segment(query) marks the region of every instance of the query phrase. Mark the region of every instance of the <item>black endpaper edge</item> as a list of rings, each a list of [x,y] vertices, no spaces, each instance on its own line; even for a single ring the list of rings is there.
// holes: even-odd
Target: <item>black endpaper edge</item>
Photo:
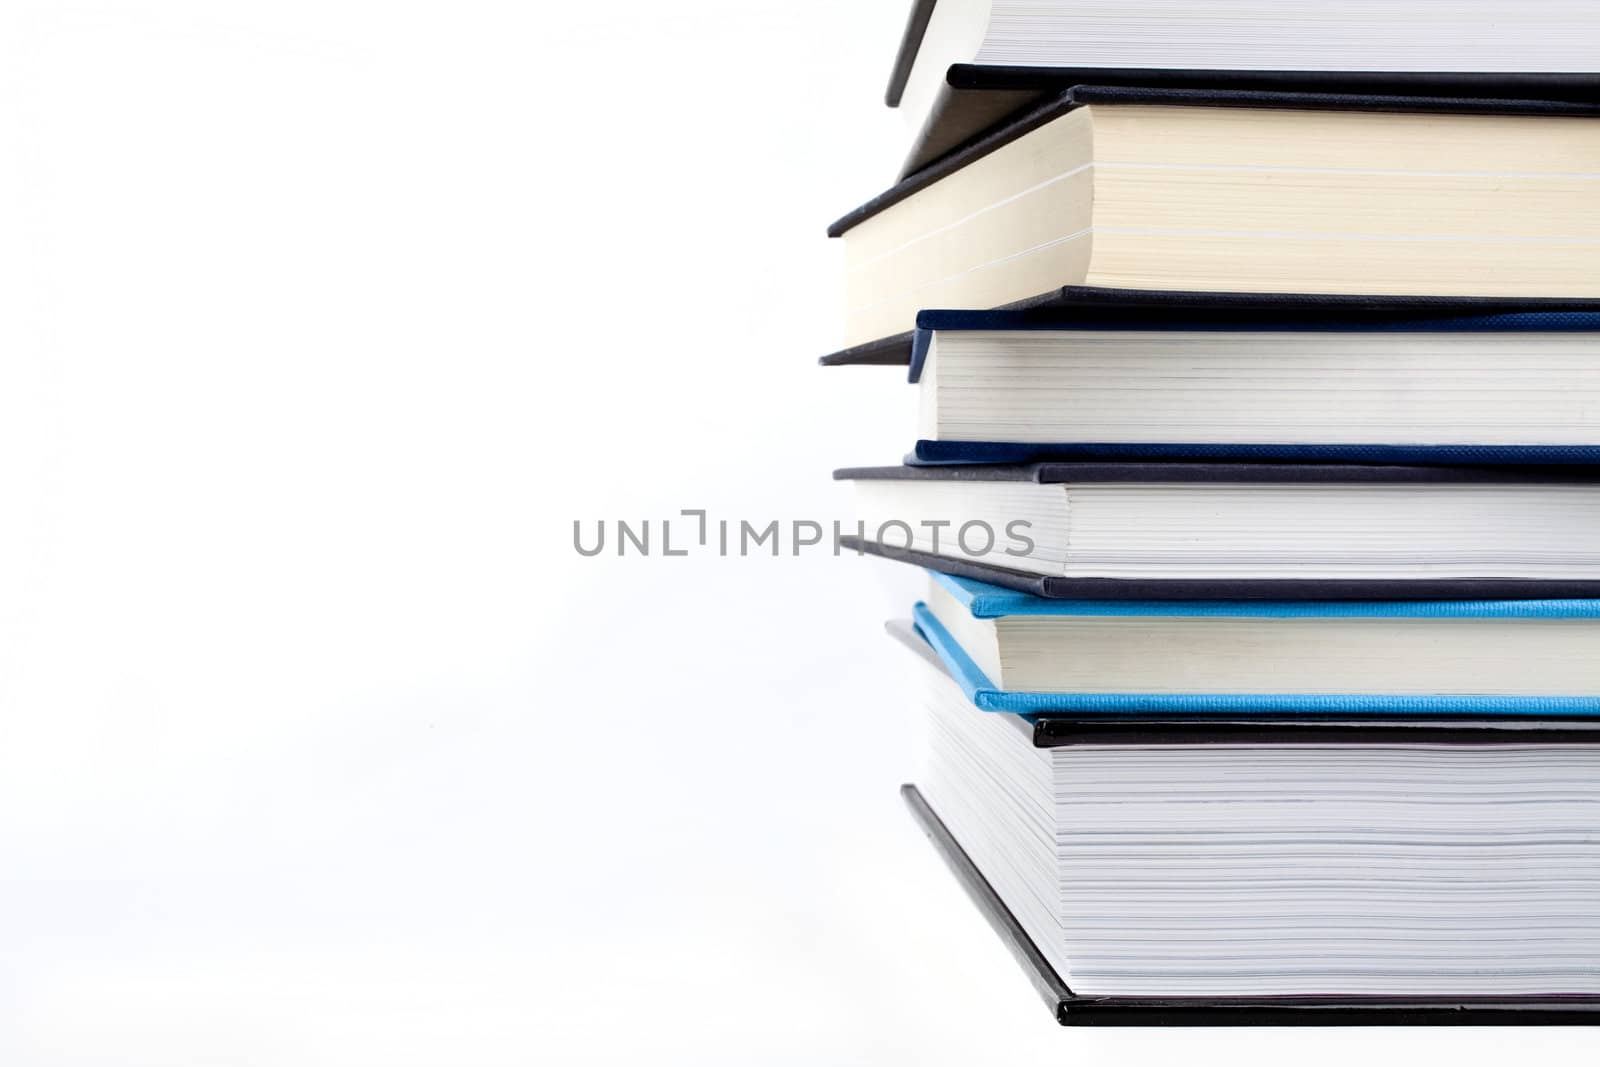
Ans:
[[[897,182],[909,179],[928,169],[943,165],[947,158],[967,152],[989,133],[1015,122],[1041,103],[1071,86],[1043,90],[1035,88],[964,90],[950,86],[948,82],[939,86],[896,177]]]
[[[1021,731],[1037,749],[1084,745],[1259,744],[1275,743],[1356,744],[1395,744],[1424,743],[1466,746],[1517,743],[1600,743],[1600,719],[1554,718],[1487,719],[1462,716],[1389,716],[1357,719],[1308,715],[1236,715],[1225,717],[1190,716],[1181,718],[1087,718],[1064,713],[1049,713],[1025,716],[1012,713],[991,713]],[[897,643],[939,673],[949,678],[949,671],[913,620],[888,620],[883,628]]]
[[[1411,718],[1388,716],[1365,719],[1271,718],[1237,717],[1226,719],[1105,719],[1089,721],[1067,717],[1034,715],[1032,741],[1037,749],[1083,745],[1137,745],[1368,744],[1432,744],[1464,747],[1531,743],[1548,744],[1600,744],[1600,719],[1518,719],[1490,720],[1455,717]]]
[[[1589,996],[1522,996],[1498,998],[1326,997],[1275,997],[1163,998],[1091,997],[1075,995],[1049,965],[1021,925],[913,784],[900,787],[901,795],[922,830],[992,928],[999,935],[1061,1025],[1202,1026],[1293,1025],[1600,1025],[1600,998]]]
[[[1600,103],[1469,97],[1405,96],[1374,94],[1251,90],[1078,83],[1059,93],[903,179],[889,189],[836,220],[828,229],[828,235],[836,238],[877,213],[989,153],[1080,106],[1096,104],[1123,104],[1363,111],[1439,114],[1464,113],[1600,117]]]
[[[1068,1021],[1064,1008],[1075,996],[1042,955],[1008,908],[960,846],[914,785],[903,784],[899,791],[922,831],[933,843],[942,859],[1024,970],[1032,986],[1056,1012],[1058,1020],[1064,1024]]]
[[[910,465],[850,467],[834,470],[833,480],[869,480],[963,482],[1031,482],[1041,484],[1094,484],[1098,483],[1179,484],[1237,483],[1246,484],[1522,484],[1592,485],[1600,482],[1600,466],[1428,465],[1338,463],[1175,461],[1083,461],[1050,461],[1024,464]]]
[[[819,358],[818,363],[823,366],[906,366],[910,364],[914,338],[912,330],[833,352]]]
[[[1428,295],[1408,296],[1365,294],[1275,293],[1182,290],[1158,290],[1072,285],[983,310],[1035,312],[1046,322],[1052,309],[1149,309],[1158,314],[1220,311],[1328,314],[1480,314],[1543,311],[1600,311],[1600,299],[1565,297],[1526,298]],[[849,347],[821,357],[818,362],[826,366],[863,365],[912,365],[914,330]]]
[[[1047,101],[1009,123],[982,136],[961,152],[952,154],[934,165],[898,182],[889,189],[837,219],[826,230],[830,238],[838,237],[865,220],[977,159],[1034,130],[1080,105],[1075,90],[1069,90]]]
[[[1238,579],[1216,580],[1166,579],[1138,580],[1044,576],[877,543],[849,534],[837,539],[841,548],[1050,599],[1134,600],[1327,601],[1543,599],[1600,599],[1600,581],[1547,581],[1512,579],[1324,580],[1284,579]]]
[[[915,0],[910,12],[899,44],[885,95],[885,102],[888,107],[896,109],[899,105],[935,7],[936,0]]]
[[[989,131],[1016,119],[1045,99],[1084,84],[1112,87],[1317,93],[1341,96],[1418,98],[1426,100],[1485,101],[1488,109],[1505,113],[1554,114],[1587,114],[1583,109],[1600,101],[1600,75],[1589,73],[1502,73],[1185,70],[1150,68],[1039,67],[952,64],[898,175],[904,180],[969,148]]]

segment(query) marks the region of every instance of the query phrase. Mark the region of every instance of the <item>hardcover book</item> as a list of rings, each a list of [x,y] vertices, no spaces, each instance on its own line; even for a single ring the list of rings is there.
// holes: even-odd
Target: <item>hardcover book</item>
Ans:
[[[960,465],[845,468],[834,475],[853,484],[859,533],[840,539],[843,546],[1041,596],[1098,599],[1401,599],[1580,598],[1600,596],[1600,467],[1571,465],[1535,467],[1348,464],[1075,461],[1017,465]]]
[[[1587,889],[1600,875],[1600,728],[1585,722],[1309,722],[1296,720],[1153,722],[987,715],[974,710],[959,686],[925,652],[910,658],[915,698],[928,722],[928,750],[919,786],[902,790],[921,825],[1064,1025],[1594,1023],[1600,1016],[1600,922]]]
[[[1600,107],[1575,104],[1080,86],[916,175],[835,222],[828,233],[844,238],[847,265],[845,346],[882,343],[910,329],[920,308],[990,308],[1079,286],[1131,290],[1595,300],[1600,297],[1600,215],[1592,210],[1600,184]]]
[[[1600,455],[1600,311],[1457,315],[1349,309],[1210,309],[1108,307],[1023,311],[924,311],[919,313],[908,365],[920,401],[915,461],[1009,463],[1051,459],[1137,457],[1395,462],[1596,463]]]
[[[1334,6],[1303,0],[1234,0],[1223,9],[1194,0],[1130,0],[1113,6],[1066,0],[916,0],[911,9],[885,97],[917,134],[902,173],[914,173],[1004,119],[1077,84],[1285,90],[1592,101],[1600,98],[1600,60],[1589,43],[1600,34],[1600,14],[1584,0],[1534,0],[1518,7],[1514,18],[1500,0],[1473,0],[1444,4],[1421,0],[1359,0]]]
[[[982,711],[1024,714],[1161,715],[1465,716],[1600,717],[1600,658],[1591,654],[1600,638],[1600,600],[1372,601],[1345,602],[1056,600],[1034,597],[964,578],[930,572],[927,600],[914,606],[915,623],[973,706]]]

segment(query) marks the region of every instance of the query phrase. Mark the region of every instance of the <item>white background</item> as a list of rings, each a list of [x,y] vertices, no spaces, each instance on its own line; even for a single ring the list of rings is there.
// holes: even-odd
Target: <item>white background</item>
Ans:
[[[904,610],[917,584],[909,571],[851,558],[579,558],[572,521],[660,519],[697,506],[730,521],[845,517],[832,466],[894,460],[910,440],[910,392],[892,369],[818,370],[813,357],[837,345],[838,260],[823,225],[891,180],[905,142],[880,96],[904,16],[905,0],[568,4],[348,0],[85,0],[0,4],[0,931],[0,1064],[32,1065],[480,1065],[554,1063],[1154,1063],[1593,1062],[1598,1045],[1585,1031],[1062,1031],[912,826],[894,790],[913,771],[913,733],[880,621]]]

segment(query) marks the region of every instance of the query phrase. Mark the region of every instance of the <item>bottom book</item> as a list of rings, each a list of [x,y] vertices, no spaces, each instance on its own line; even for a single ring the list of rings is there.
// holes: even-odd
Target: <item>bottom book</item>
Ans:
[[[923,782],[901,790],[922,827],[1065,1025],[1589,1024],[1600,1017],[1600,724],[1584,722],[1425,721],[1078,721],[978,712],[933,658],[919,650],[917,670],[929,720],[928,760]]]

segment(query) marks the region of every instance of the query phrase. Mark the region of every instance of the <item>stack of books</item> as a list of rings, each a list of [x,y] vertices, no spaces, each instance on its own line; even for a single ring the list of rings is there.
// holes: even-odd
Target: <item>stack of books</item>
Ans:
[[[890,91],[920,129],[902,180],[830,228],[846,245],[846,347],[822,363],[907,365],[921,408],[904,464],[841,470],[859,506],[854,549],[926,569],[925,598],[889,626],[927,726],[927,766],[903,791],[914,814],[1064,1023],[1600,1022],[1600,76],[1600,7],[1534,0],[1506,21],[1502,3],[1238,1],[1219,14],[1185,0],[1130,0],[1117,4],[921,1],[914,9]]]

